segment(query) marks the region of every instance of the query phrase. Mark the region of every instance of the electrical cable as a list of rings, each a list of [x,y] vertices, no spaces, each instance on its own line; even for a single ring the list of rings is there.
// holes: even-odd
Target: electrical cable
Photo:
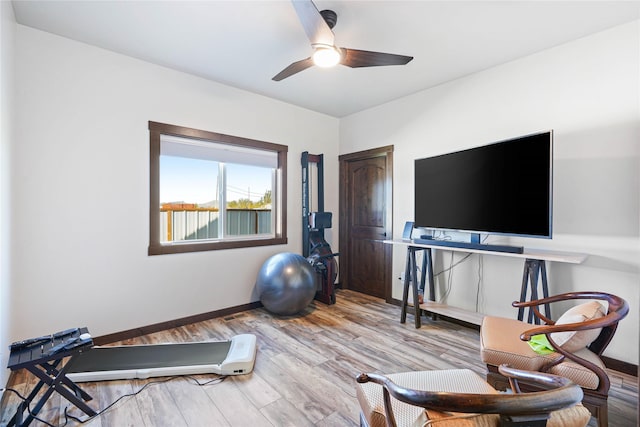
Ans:
[[[479,312],[480,305],[481,301],[481,286],[483,282],[483,271],[484,267],[483,262],[483,255],[479,253],[478,262],[478,268],[477,272],[478,274],[478,278],[476,294],[476,298],[475,311]],[[482,240],[483,245],[489,237],[488,233]],[[481,302],[484,302],[483,297]]]
[[[451,253],[450,264],[449,268],[447,270],[449,273],[447,280],[446,289],[444,293],[441,297],[439,302],[444,303],[446,300],[451,290],[452,285],[453,263],[454,256],[454,252],[452,251]]]
[[[440,304],[444,302],[450,293],[452,286],[452,269],[464,262],[473,255],[473,253],[469,253],[454,263],[453,261],[454,257],[454,251],[451,251],[451,258],[449,267],[433,274],[434,279],[435,278],[444,273],[448,272],[450,273],[447,279],[447,283],[445,292],[439,300]],[[480,288],[483,278],[483,261],[481,253],[479,256],[478,279],[476,293],[476,311],[478,311],[480,295]],[[434,230],[432,237],[435,240],[453,240],[443,231]],[[417,270],[416,273],[416,281],[420,283],[421,276],[421,271]],[[487,234],[482,241],[484,243],[489,236]],[[425,262],[423,254],[422,262]]]
[[[451,265],[447,268],[439,272],[434,274],[434,278],[440,275],[449,271],[458,265],[465,261],[472,255],[474,254],[470,253],[469,253],[452,265]],[[451,252],[452,257],[453,256],[453,252]]]
[[[450,272],[450,273],[447,279],[447,284],[445,292],[439,300],[440,304],[444,302],[450,293],[452,286],[452,269],[467,260],[474,253],[469,253],[453,264],[454,251],[451,251],[451,258],[449,267],[433,274],[434,279],[443,273]],[[476,311],[478,311],[480,289],[480,285],[482,281],[483,265],[482,254],[479,255],[478,280],[476,294]],[[451,236],[448,236],[445,231],[434,230],[433,239],[436,240],[452,240]],[[482,241],[483,244],[488,239],[489,235],[486,235]],[[437,231],[438,235],[435,234]]]
[[[68,423],[66,422],[61,426],[56,426],[38,417],[34,414],[33,414],[31,410],[30,405],[27,404],[26,407],[28,413],[33,419],[42,423],[50,427],[63,427]],[[21,395],[21,393],[16,390],[12,388],[4,388],[3,391],[9,391],[14,393],[15,394],[24,402],[28,399]]]
[[[29,414],[33,419],[42,423],[50,427],[65,427],[68,423],[70,419],[79,423],[84,424],[100,416],[113,407],[124,398],[136,396],[148,387],[152,385],[166,383],[173,380],[181,378],[186,378],[192,380],[197,385],[201,387],[209,385],[215,385],[224,381],[228,376],[224,375],[202,383],[194,377],[190,375],[179,375],[165,378],[161,380],[156,380],[148,382],[138,390],[132,393],[125,394],[121,396],[94,415],[83,420],[75,416],[68,413],[69,406],[65,407],[64,414],[65,420],[64,424],[57,426],[37,417],[31,412],[31,408],[27,404],[27,410]],[[3,390],[14,392],[23,402],[28,400],[16,390],[11,388],[7,388]]]
[[[67,413],[68,407],[65,408],[65,423],[62,427],[66,424],[69,418],[82,424],[92,420],[95,418],[100,416],[115,405],[121,400],[127,397],[132,397],[137,395],[151,385],[166,383],[179,378],[186,378],[196,382],[194,384],[202,387],[213,383],[213,385],[223,382],[228,376],[220,376],[211,380],[201,383],[195,378],[189,375],[181,375],[177,376],[173,376],[160,380],[151,381],[147,383],[136,392],[125,394],[117,399],[95,415],[83,420]]]
[[[480,297],[480,290],[483,279],[483,258],[482,254],[479,254],[478,261],[478,278],[476,294],[476,298],[475,311],[479,313]]]
[[[451,272],[457,266],[464,262],[473,255],[473,253],[469,253],[459,260],[454,263],[453,262],[454,251],[451,251],[451,259],[449,267],[438,272],[434,274],[434,278],[442,274],[447,272]],[[439,300],[440,303],[443,303],[450,292],[452,285],[452,274],[449,274],[447,281],[447,288],[444,294]]]

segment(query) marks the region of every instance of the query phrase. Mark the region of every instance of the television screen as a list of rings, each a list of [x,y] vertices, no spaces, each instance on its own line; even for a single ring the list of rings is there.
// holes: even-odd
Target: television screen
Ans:
[[[549,131],[512,139],[470,149],[432,157],[415,160],[415,227],[462,231],[474,233],[501,234],[545,238],[552,238],[553,132]]]

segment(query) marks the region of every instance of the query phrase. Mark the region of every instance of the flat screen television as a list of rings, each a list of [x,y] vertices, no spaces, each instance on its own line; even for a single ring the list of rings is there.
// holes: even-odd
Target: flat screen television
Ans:
[[[479,242],[480,233],[542,238],[552,238],[553,142],[553,131],[547,131],[519,137],[461,151],[415,160],[415,199],[414,226],[429,229],[468,232],[472,235],[472,244],[485,249]],[[503,250],[520,253],[522,248],[500,247],[494,250]]]

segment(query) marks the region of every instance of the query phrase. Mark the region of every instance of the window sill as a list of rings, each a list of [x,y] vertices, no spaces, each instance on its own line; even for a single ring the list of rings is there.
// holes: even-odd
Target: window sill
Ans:
[[[287,244],[287,238],[277,238],[242,240],[208,241],[189,243],[161,244],[150,245],[148,249],[148,255],[158,255],[207,251],[229,249],[244,248],[275,245]]]

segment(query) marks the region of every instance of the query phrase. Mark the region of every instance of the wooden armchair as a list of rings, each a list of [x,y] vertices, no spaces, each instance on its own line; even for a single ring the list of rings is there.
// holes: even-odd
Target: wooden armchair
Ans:
[[[607,403],[610,382],[601,356],[613,337],[619,321],[627,315],[629,309],[627,301],[614,295],[598,292],[573,292],[527,302],[513,302],[513,306],[518,308],[525,307],[532,309],[535,316],[545,324],[538,326],[516,320],[489,316],[484,318],[480,333],[481,357],[488,367],[487,380],[496,389],[505,389],[508,385],[508,379],[499,372],[498,366],[505,363],[515,368],[551,373],[565,377],[582,387],[584,395],[582,403],[597,418],[599,427],[606,427],[608,423],[608,407]],[[567,300],[591,300],[569,310],[555,322],[541,314],[539,306]],[[543,346],[548,347],[548,351],[534,350],[528,342],[535,341],[544,341],[543,336],[547,339]],[[538,390],[537,385],[521,383],[523,390]],[[606,307],[600,304],[599,301],[606,302]]]
[[[589,411],[579,403],[582,397],[582,389],[567,379],[553,375],[513,369],[504,365],[499,367],[499,372],[510,380],[515,393],[500,393],[491,387],[478,375],[467,369],[410,372],[385,376],[377,374],[362,374],[356,378],[358,383],[357,394],[362,409],[360,426],[367,427],[425,426],[446,427],[465,427],[469,426],[490,427],[585,427],[590,419]],[[537,384],[546,390],[530,393],[521,393],[517,382],[523,379]]]

